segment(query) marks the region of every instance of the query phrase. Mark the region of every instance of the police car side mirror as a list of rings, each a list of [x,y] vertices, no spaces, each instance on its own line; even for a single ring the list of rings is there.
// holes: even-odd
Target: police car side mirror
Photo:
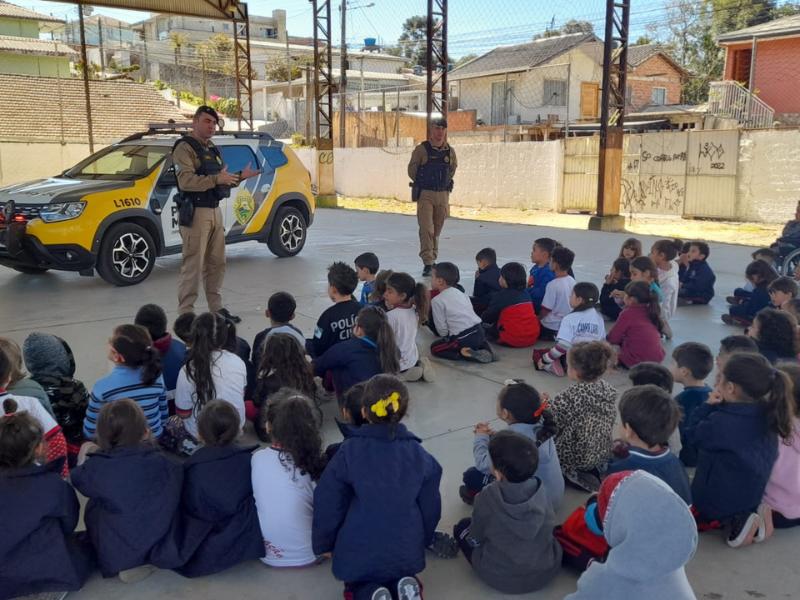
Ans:
[[[173,187],[177,186],[177,179],[174,166],[171,166],[162,173],[157,183],[157,187]]]

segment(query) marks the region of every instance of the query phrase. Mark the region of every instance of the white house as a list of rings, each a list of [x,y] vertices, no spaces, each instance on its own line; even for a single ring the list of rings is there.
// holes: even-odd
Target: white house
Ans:
[[[473,109],[477,111],[477,118],[487,125],[530,123],[550,120],[561,122],[583,119],[596,119],[599,113],[603,44],[596,36],[584,32],[540,39],[524,44],[499,47],[449,72],[450,98],[459,109]]]

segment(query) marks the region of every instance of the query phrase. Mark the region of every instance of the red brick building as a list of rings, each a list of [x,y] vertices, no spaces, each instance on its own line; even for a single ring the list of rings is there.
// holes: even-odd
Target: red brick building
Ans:
[[[726,51],[724,79],[737,81],[749,89],[775,110],[775,119],[784,123],[800,123],[800,29],[800,15],[793,15],[718,36],[717,41]]]
[[[626,101],[628,111],[635,112],[647,107],[663,105],[671,105],[680,104],[682,85],[688,74],[663,48],[656,44],[648,44],[628,47],[628,62],[629,70],[627,76]]]

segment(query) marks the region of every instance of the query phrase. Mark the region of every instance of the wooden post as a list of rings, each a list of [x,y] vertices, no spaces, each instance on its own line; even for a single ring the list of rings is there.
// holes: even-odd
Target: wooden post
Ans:
[[[622,152],[623,144],[623,129],[619,127],[608,127],[605,146],[600,148],[599,165],[600,180],[603,186],[599,190],[597,213],[598,217],[615,216],[620,214],[620,200],[623,156]]]

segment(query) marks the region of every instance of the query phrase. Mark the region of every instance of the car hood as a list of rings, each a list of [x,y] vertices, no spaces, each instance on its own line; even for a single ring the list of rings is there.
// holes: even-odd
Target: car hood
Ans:
[[[126,181],[87,180],[64,178],[50,178],[15,184],[0,188],[0,204],[11,200],[20,205],[44,204],[77,201],[87,194],[131,187],[134,182]]]

